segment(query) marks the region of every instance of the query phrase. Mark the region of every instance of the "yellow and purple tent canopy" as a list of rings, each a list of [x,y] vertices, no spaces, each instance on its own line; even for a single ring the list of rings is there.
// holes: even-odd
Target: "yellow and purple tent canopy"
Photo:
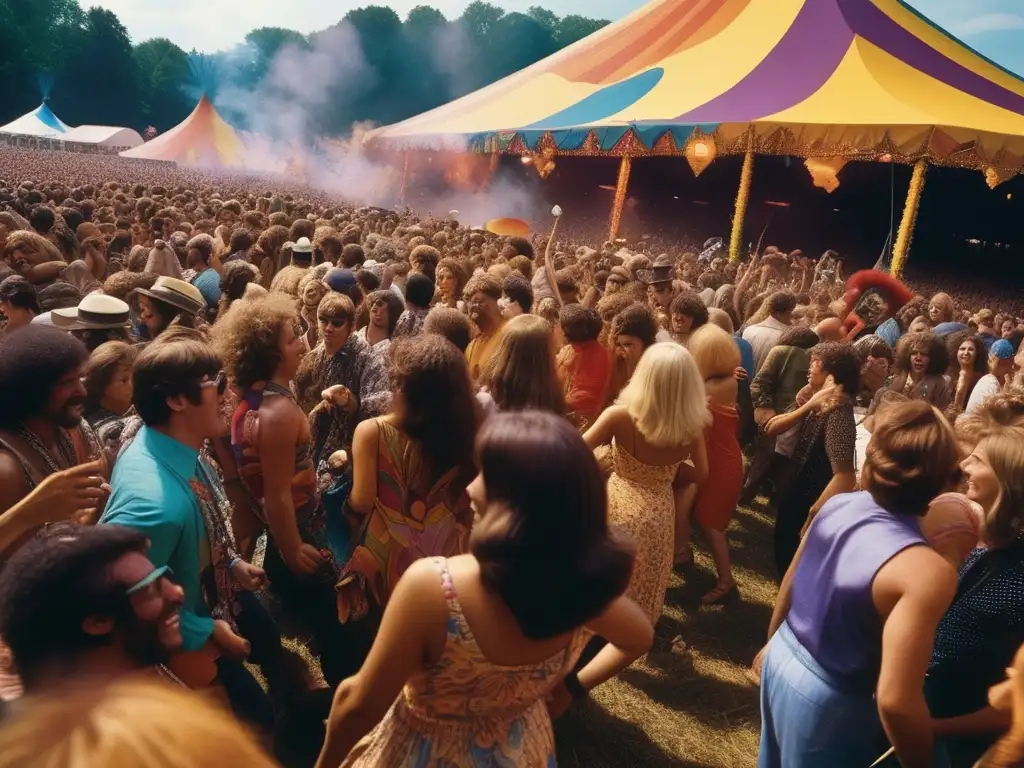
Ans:
[[[208,98],[204,95],[194,110],[183,122],[154,139],[138,147],[121,153],[122,157],[180,163],[185,166],[197,166],[213,168],[228,167],[242,167],[245,163],[245,146],[235,129],[221,117]]]
[[[638,11],[554,55],[489,86],[429,112],[374,132],[369,140],[406,148],[450,145],[453,137],[477,151],[520,153],[552,148],[557,154],[641,156],[683,154],[696,137],[712,138],[719,155],[748,152],[856,159],[920,160],[1012,174],[1024,169],[1024,81],[965,45],[899,0],[655,0]]]

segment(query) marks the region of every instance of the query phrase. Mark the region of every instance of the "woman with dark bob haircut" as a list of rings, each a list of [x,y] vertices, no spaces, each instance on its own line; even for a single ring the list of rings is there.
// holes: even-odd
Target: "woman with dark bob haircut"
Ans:
[[[593,454],[570,423],[550,413],[526,411],[494,415],[483,427],[476,444],[481,473],[477,480],[480,517],[470,538],[470,553],[455,558],[422,558],[408,568],[391,597],[369,656],[359,673],[337,689],[319,765],[359,766],[400,765],[414,759],[424,764],[554,765],[554,745],[549,710],[558,716],[572,700],[618,673],[652,646],[654,628],[637,606],[623,597],[632,566],[632,549],[614,538],[608,528],[605,483]],[[591,631],[610,642],[577,674],[570,673]]]
[[[813,519],[784,578],[771,622],[761,677],[762,727],[759,768],[871,765],[879,753],[880,739],[887,737],[902,765],[932,766],[933,724],[924,696],[926,672],[937,628],[958,587],[955,567],[930,547],[920,532],[919,522],[931,500],[954,485],[959,451],[953,431],[940,411],[923,401],[891,405],[880,417],[868,450],[861,481],[864,491],[833,496]]]
[[[869,408],[865,426],[869,431],[873,430],[876,412],[882,403],[900,399],[922,400],[944,411],[949,406],[953,393],[944,375],[948,365],[949,353],[943,340],[929,331],[905,335],[897,345],[895,357],[895,374],[888,388],[879,390]]]

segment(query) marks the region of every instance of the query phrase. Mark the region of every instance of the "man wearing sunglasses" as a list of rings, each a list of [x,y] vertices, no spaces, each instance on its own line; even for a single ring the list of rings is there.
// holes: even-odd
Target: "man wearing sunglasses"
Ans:
[[[207,464],[199,458],[205,441],[225,432],[219,409],[228,384],[220,361],[209,345],[199,339],[178,338],[168,342],[155,341],[140,354],[133,369],[133,403],[144,424],[119,457],[111,483],[113,492],[100,523],[114,523],[138,530],[151,541],[149,557],[156,566],[171,566],[185,593],[180,618],[183,653],[173,659],[170,667],[192,687],[203,687],[219,680],[237,712],[260,725],[273,727],[273,712],[262,691],[241,663],[250,653],[250,643],[238,634],[236,623],[238,589],[258,589],[266,583],[265,572],[237,557],[232,539],[219,515],[204,514],[203,503],[220,487]]]
[[[88,678],[99,682],[167,662],[182,643],[179,614],[184,595],[167,567],[156,568],[148,558],[146,535],[122,526],[83,526],[60,524],[49,527],[25,545],[11,559],[0,577],[0,622],[27,694],[46,693],[67,681]]]

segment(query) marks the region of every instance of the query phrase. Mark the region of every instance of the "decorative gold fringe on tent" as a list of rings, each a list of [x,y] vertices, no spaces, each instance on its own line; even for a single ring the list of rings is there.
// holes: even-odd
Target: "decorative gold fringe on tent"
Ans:
[[[928,163],[926,159],[922,158],[916,162],[906,200],[904,212],[899,229],[894,249],[891,267],[891,273],[895,278],[900,278],[908,255],[922,195]]]
[[[623,207],[626,197],[627,190],[631,169],[631,156],[625,155],[621,160],[610,223],[609,240],[614,242],[617,236],[620,224]]]
[[[750,133],[750,148],[745,154],[742,168],[739,188],[736,200],[733,221],[733,227],[730,240],[730,250],[729,255],[731,263],[738,263],[741,259],[743,224],[748,205],[753,172],[754,159],[753,140],[753,131]]]

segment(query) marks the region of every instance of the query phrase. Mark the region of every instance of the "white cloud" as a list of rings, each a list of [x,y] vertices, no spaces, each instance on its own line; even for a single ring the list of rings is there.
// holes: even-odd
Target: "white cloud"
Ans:
[[[246,34],[253,29],[266,26],[286,27],[307,34],[336,24],[349,10],[370,4],[370,0],[345,0],[340,3],[321,0],[181,0],[80,0],[83,7],[98,5],[116,13],[136,44],[155,37],[166,37],[187,51],[194,48],[201,52],[212,52],[229,48],[243,41]],[[599,18],[618,18],[643,5],[645,0],[589,0],[585,7],[577,0],[497,0],[495,4],[510,11],[524,11],[532,5],[541,5],[558,14],[578,14]],[[383,5],[389,5],[403,18],[415,6],[425,4],[438,8],[450,19],[459,17],[470,0],[376,0]]]
[[[959,35],[969,36],[994,31],[1015,30],[1024,29],[1024,16],[1009,13],[995,12],[961,20],[953,23],[951,31]]]

